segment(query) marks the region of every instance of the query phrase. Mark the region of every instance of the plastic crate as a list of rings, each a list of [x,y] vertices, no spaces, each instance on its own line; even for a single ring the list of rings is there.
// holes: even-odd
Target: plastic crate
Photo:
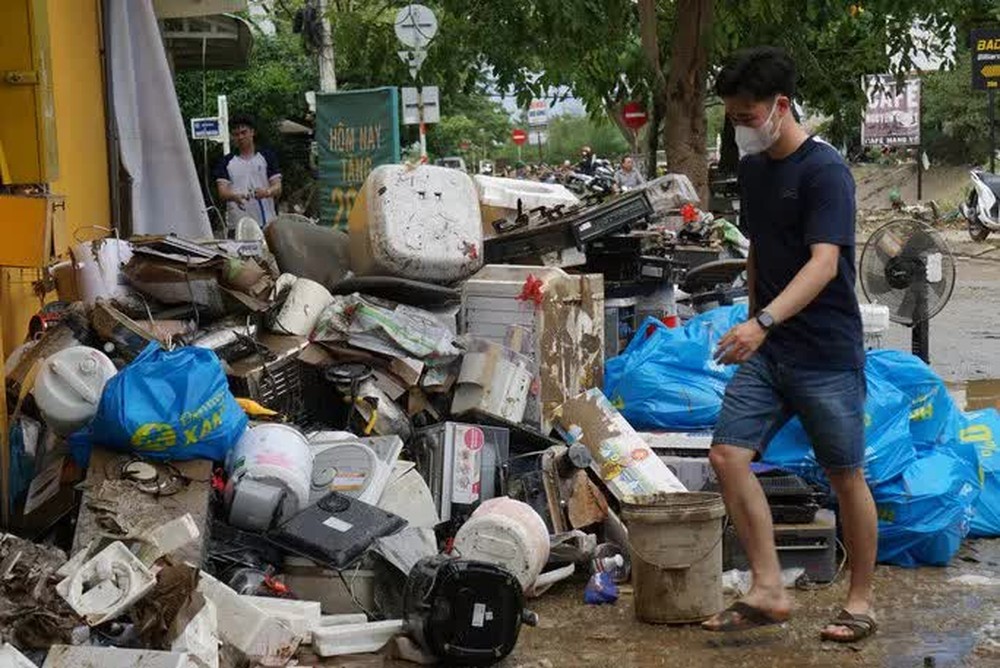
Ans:
[[[806,576],[813,582],[823,583],[832,581],[836,575],[837,565],[836,516],[832,511],[822,510],[817,513],[814,521],[807,524],[776,524],[774,528],[776,548],[782,569],[797,568],[804,568]],[[735,527],[728,525],[723,538],[723,570],[737,569],[742,570],[749,570],[750,565],[736,534]]]

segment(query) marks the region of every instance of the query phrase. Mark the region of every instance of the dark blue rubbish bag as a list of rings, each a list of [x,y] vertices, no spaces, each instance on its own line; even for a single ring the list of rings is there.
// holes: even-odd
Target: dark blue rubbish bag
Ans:
[[[953,440],[961,425],[961,413],[941,379],[926,363],[912,354],[896,350],[878,350],[867,353],[866,372],[869,376],[877,376],[890,382],[910,399],[910,431],[917,451],[926,451],[945,444]]]
[[[87,427],[73,435],[70,440],[74,456],[83,466],[87,463],[91,447],[95,445],[138,454],[151,459],[168,460],[208,459],[222,461],[247,427],[247,418],[229,390],[226,377],[214,352],[196,347],[185,347],[166,352],[156,343],[151,343],[141,354],[106,384],[96,415]]]
[[[980,488],[980,495],[974,506],[970,529],[970,537],[1000,537],[1000,453],[997,449],[998,438],[1000,438],[1000,413],[994,408],[967,413],[963,416],[962,425],[955,440],[947,446],[975,469],[977,483]]]
[[[871,486],[892,480],[902,474],[916,458],[916,452],[911,438],[910,399],[881,374],[870,370],[871,355],[866,370],[867,396],[865,406],[865,476]],[[765,451],[762,461],[802,475],[811,482],[828,488],[824,473],[817,463],[808,438],[798,418],[794,418],[777,433]]]
[[[925,565],[947,565],[957,552],[964,537],[968,534],[973,505],[979,494],[974,471],[968,462],[947,452],[935,452],[912,463],[899,478],[873,488],[879,520],[878,561],[906,567]]]
[[[714,362],[713,353],[718,340],[733,326],[747,320],[747,305],[737,305],[729,307],[721,307],[695,317],[679,328],[670,328],[653,318],[647,318],[623,353],[606,363],[604,393],[634,428],[686,431],[712,429],[717,421],[726,385],[736,370],[736,366],[725,366]]]

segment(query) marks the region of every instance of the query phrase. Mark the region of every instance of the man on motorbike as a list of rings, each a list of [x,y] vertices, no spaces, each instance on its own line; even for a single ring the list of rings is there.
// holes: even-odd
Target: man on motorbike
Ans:
[[[577,166],[577,172],[590,176],[594,175],[597,166],[596,159],[590,146],[583,146],[581,150],[581,160]]]

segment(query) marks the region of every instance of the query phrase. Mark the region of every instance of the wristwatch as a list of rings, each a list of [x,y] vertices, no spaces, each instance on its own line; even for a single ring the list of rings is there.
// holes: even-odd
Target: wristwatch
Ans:
[[[765,332],[769,332],[774,327],[776,323],[772,315],[766,311],[760,311],[755,318],[756,321]]]

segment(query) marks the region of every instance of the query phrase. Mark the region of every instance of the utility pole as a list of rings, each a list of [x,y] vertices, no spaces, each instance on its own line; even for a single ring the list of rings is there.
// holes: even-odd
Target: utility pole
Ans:
[[[327,11],[327,0],[319,0],[319,7],[321,19],[322,44],[319,55],[320,92],[336,92],[337,88],[335,69],[335,57],[331,26]]]

